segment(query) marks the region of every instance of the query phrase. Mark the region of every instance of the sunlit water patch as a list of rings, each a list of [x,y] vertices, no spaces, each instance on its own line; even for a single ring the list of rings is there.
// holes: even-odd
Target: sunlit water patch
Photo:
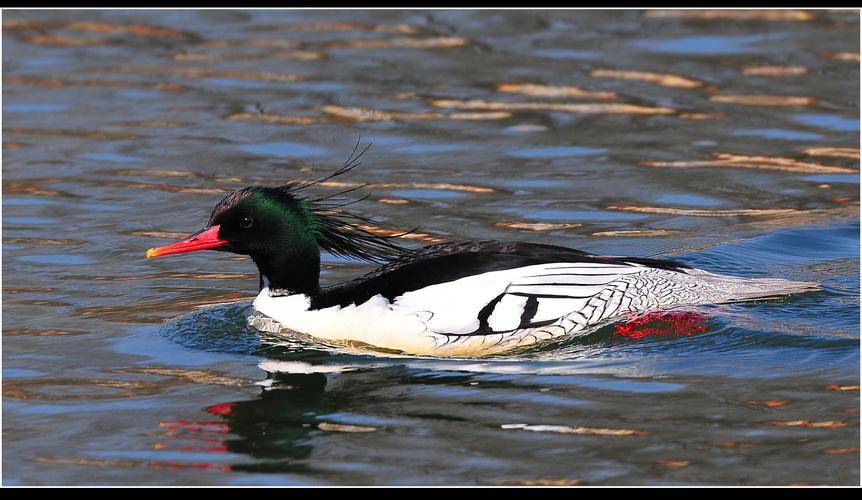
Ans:
[[[537,56],[558,59],[584,59],[589,60],[601,58],[602,53],[597,51],[570,49],[555,49],[549,48],[547,49],[537,49],[531,53]]]
[[[560,209],[553,209],[549,210],[542,210],[528,211],[522,214],[527,218],[537,220],[547,220],[577,222],[596,222],[619,221],[632,221],[646,218],[647,216],[643,214],[621,212],[619,211],[564,210]]]
[[[658,197],[657,200],[662,203],[692,206],[715,207],[727,204],[724,201],[706,196],[691,194],[667,194]]]
[[[766,129],[745,129],[734,131],[732,135],[741,136],[760,137],[768,139],[776,139],[792,141],[816,141],[822,139],[822,135],[816,133],[772,128]]]
[[[787,37],[787,33],[776,33],[765,35],[710,36],[699,36],[681,37],[670,39],[663,39],[638,41],[633,44],[650,51],[672,54],[710,55],[741,54],[759,52],[767,50],[762,44]]]
[[[860,184],[860,176],[857,174],[826,174],[822,175],[805,176],[804,179],[810,181],[821,183],[839,183]]]
[[[83,265],[96,263],[98,261],[94,258],[81,255],[57,254],[41,254],[37,255],[27,255],[17,257],[17,260],[29,263],[45,265]]]
[[[837,131],[844,132],[858,132],[860,128],[860,122],[858,118],[853,118],[832,114],[802,113],[793,116],[796,121],[805,125]]]
[[[509,152],[509,155],[519,158],[532,159],[545,159],[588,156],[601,154],[607,151],[601,148],[594,148],[578,146],[571,146],[569,147],[558,147],[536,148],[523,149]]]
[[[142,162],[141,158],[136,157],[123,154],[107,152],[103,152],[99,153],[90,153],[83,155],[83,158],[100,162],[115,163],[129,163]]]
[[[66,104],[42,103],[21,103],[19,104],[4,104],[2,110],[6,113],[48,113],[67,110],[70,106]]]
[[[248,145],[238,148],[242,151],[257,155],[263,155],[279,157],[311,157],[322,156],[326,154],[327,150],[323,148],[305,144],[289,142],[274,142],[272,143],[265,143]]]

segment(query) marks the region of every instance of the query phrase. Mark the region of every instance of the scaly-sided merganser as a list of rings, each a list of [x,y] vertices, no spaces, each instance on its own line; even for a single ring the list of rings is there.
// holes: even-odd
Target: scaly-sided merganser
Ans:
[[[305,197],[300,191],[350,170],[357,164],[353,155],[343,167],[324,179],[309,183],[294,182],[280,187],[251,186],[229,194],[215,207],[205,228],[180,242],[147,250],[147,258],[207,249],[250,255],[261,274],[261,289],[252,306],[257,311],[248,321],[259,329],[294,333],[328,345],[349,346],[403,354],[470,357],[503,353],[592,331],[597,326],[639,314],[701,304],[720,304],[775,297],[819,289],[816,283],[717,275],[668,260],[603,256],[554,245],[489,241],[442,243],[410,251],[358,227],[369,220],[342,210],[332,197]],[[323,288],[319,282],[321,251],[384,264],[378,269],[354,280]]]

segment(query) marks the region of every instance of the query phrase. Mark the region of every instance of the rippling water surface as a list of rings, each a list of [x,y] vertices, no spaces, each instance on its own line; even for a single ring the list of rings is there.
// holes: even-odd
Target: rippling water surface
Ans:
[[[3,18],[3,484],[859,484],[859,11],[519,12],[5,11]],[[246,258],[213,252],[147,261],[143,251],[200,228],[222,194],[245,185],[319,176],[340,165],[359,137],[375,144],[352,176],[320,187],[323,192],[367,182],[373,196],[356,210],[379,221],[378,231],[421,228],[408,245],[467,239],[530,240],[613,254],[669,257],[714,272],[823,282],[823,291],[771,302],[704,308],[706,332],[627,338],[612,324],[588,336],[513,356],[465,361],[349,353],[258,333],[244,324],[259,278]],[[333,283],[369,270],[368,266],[325,255],[323,281]]]

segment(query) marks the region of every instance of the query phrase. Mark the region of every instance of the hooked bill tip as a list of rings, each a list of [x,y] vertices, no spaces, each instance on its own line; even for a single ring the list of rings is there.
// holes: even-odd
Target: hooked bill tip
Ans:
[[[155,257],[158,255],[157,249],[155,248],[151,248],[146,251],[146,258],[150,258]]]

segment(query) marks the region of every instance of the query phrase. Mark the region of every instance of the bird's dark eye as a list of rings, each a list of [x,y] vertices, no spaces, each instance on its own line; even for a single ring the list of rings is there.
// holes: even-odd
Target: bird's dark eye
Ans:
[[[253,223],[253,219],[249,216],[245,216],[240,220],[239,224],[241,228],[246,229],[250,228],[251,227]]]

